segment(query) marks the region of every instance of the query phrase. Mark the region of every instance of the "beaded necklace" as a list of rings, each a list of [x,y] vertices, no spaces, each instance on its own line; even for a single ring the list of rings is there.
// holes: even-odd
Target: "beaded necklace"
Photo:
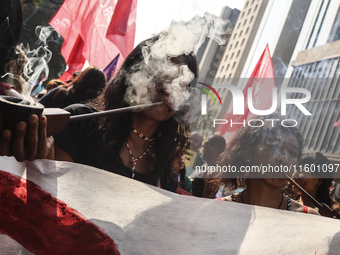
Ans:
[[[146,141],[151,142],[155,139],[153,139],[149,138],[144,135],[140,132],[133,128],[132,127],[132,131],[135,133],[141,138]]]
[[[151,147],[154,139],[151,139],[147,137],[138,131],[136,129],[132,128],[132,131],[137,134],[140,138],[151,143],[149,145],[145,152],[141,153],[143,154],[138,157],[139,158],[134,158],[130,147],[127,140],[126,141],[127,148],[132,160],[132,178],[133,180],[135,176],[136,162],[140,159],[147,154]]]

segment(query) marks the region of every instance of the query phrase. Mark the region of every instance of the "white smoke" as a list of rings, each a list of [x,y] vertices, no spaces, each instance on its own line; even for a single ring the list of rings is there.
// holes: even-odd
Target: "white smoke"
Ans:
[[[196,16],[187,22],[182,21],[178,22],[173,21],[168,30],[161,33],[159,38],[156,42],[145,47],[142,50],[144,61],[141,65],[139,71],[134,73],[127,78],[131,86],[127,88],[127,92],[125,96],[125,101],[130,104],[134,105],[154,102],[156,92],[155,90],[159,85],[169,96],[169,100],[172,108],[178,110],[188,104],[188,100],[190,96],[188,89],[188,85],[195,77],[194,75],[186,65],[177,65],[170,60],[173,57],[192,54],[197,51],[204,42],[206,37],[212,38],[219,44],[223,44],[226,42],[221,38],[226,32],[226,22],[211,14],[207,13],[202,17]]]
[[[48,48],[48,42],[52,41],[59,42],[61,37],[55,31],[52,27],[48,26],[45,27],[41,26],[37,26],[35,33],[39,39],[38,44],[39,46],[35,49],[30,49],[28,44],[25,48],[22,44],[20,47],[24,50],[26,57],[26,63],[23,69],[23,76],[25,80],[24,89],[25,93],[22,95],[24,99],[23,103],[28,104],[35,104],[35,102],[31,96],[32,90],[37,84],[45,81],[48,77],[49,73],[49,69],[48,64],[52,57],[52,52]]]

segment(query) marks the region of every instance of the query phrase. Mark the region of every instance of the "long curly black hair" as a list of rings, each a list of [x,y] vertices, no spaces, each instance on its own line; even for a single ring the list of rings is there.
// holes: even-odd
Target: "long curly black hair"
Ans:
[[[270,115],[259,117],[250,124],[240,128],[236,134],[227,146],[226,150],[222,153],[218,164],[221,166],[235,166],[239,170],[241,166],[246,166],[250,164],[245,157],[245,149],[253,150],[261,141],[265,140],[267,136],[271,136],[275,137],[279,135],[283,138],[289,134],[293,134],[298,142],[298,160],[300,159],[303,147],[303,139],[298,129],[294,127],[294,123],[285,123],[286,127],[281,125],[282,117],[276,113]],[[246,177],[242,174],[229,178],[224,174],[220,179],[212,180],[209,184],[211,185],[214,193],[215,194],[220,186],[226,183],[236,188],[245,185],[245,183],[240,183],[240,179],[244,179]],[[274,119],[277,121],[266,121],[266,119]]]
[[[275,113],[270,115],[261,117],[256,120],[257,121],[252,121],[252,125],[247,125],[244,127],[240,128],[228,146],[226,151],[221,155],[220,164],[223,165],[228,165],[228,164],[236,166],[239,170],[239,167],[250,164],[246,160],[244,156],[244,151],[247,146],[251,150],[258,144],[269,136],[276,136],[280,134],[283,137],[288,134],[293,134],[296,138],[299,146],[298,151],[298,161],[300,158],[302,153],[303,145],[303,140],[301,135],[299,131],[296,127],[290,126],[288,128],[289,123],[284,124],[288,127],[282,125],[281,126],[282,117]],[[275,122],[267,121],[264,120],[275,119]],[[262,122],[265,123],[261,126]],[[290,125],[294,125],[291,122]]]

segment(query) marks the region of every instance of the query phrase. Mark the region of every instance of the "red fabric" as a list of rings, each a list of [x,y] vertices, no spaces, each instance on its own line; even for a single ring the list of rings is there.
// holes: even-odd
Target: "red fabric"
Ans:
[[[33,254],[96,254],[119,255],[118,246],[104,231],[69,205],[55,197],[34,183],[16,175],[0,170],[0,202],[1,206],[0,211],[0,233],[7,235],[18,242]]]
[[[10,89],[15,89],[14,86],[3,82],[0,82],[0,95],[7,95],[6,91]]]
[[[308,206],[304,206],[303,208],[303,212],[306,213],[308,213]]]
[[[137,0],[118,0],[117,7],[116,5],[115,12],[108,28],[106,37],[118,47],[124,60],[133,49],[135,33],[136,23]]]
[[[184,195],[193,196],[192,194],[183,189],[179,187],[177,187],[176,192],[178,194]]]
[[[230,127],[230,120],[234,122],[239,122],[243,123],[244,118],[246,121],[253,118],[254,116],[250,111],[248,107],[247,101],[248,95],[248,88],[252,87],[252,91],[253,105],[255,109],[261,110],[265,110],[270,108],[272,104],[272,90],[275,86],[274,73],[272,62],[268,45],[267,45],[255,67],[243,91],[244,99],[244,115],[235,115],[234,116],[232,112],[228,112],[224,117],[224,119],[228,120],[228,124],[221,124],[216,128],[215,133],[224,136],[227,142],[231,140],[234,136],[239,128],[243,126],[242,124],[237,124]]]
[[[335,122],[333,126],[335,127],[339,127],[340,125],[340,119],[336,122]]]
[[[65,0],[63,4],[50,21],[50,25],[65,39],[61,51],[69,70],[60,78],[67,81],[75,71],[81,70],[86,60],[92,65],[96,66],[103,69],[119,54],[121,55],[118,62],[118,67],[132,50],[134,43],[137,0],[119,0],[115,7],[115,0],[107,0],[103,1],[93,0]]]

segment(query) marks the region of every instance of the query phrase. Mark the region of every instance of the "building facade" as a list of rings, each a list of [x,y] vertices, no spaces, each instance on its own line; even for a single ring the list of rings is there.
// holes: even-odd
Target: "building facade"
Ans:
[[[296,56],[292,62],[286,74],[284,87],[295,87],[307,89],[311,94],[311,98],[305,105],[312,115],[306,117],[296,106],[291,106],[287,113],[287,117],[296,119],[298,123],[298,127],[304,139],[304,153],[314,152],[316,151],[321,152],[333,162],[340,163],[340,127],[333,126],[340,119],[340,35],[339,37],[340,25],[339,19],[340,13],[339,9],[340,5],[340,0],[316,0],[311,3],[295,52]],[[290,98],[300,98],[303,96],[299,93],[290,94]]]

